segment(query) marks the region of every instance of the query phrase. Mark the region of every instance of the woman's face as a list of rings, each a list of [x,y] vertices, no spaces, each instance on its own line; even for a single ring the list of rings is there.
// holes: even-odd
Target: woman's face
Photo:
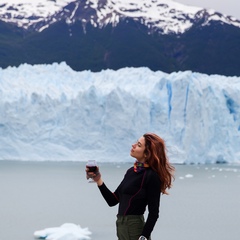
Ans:
[[[142,135],[142,137],[138,139],[136,143],[132,144],[132,149],[131,147],[130,155],[135,158],[140,162],[145,162],[145,156],[144,152],[145,148],[145,139]]]

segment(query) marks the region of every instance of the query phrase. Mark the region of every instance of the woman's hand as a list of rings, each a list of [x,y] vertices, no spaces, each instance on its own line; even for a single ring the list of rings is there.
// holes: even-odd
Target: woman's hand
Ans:
[[[94,172],[90,172],[88,167],[87,169],[86,167],[86,178],[89,179],[89,178],[93,179],[93,181],[97,183],[99,187],[100,186],[101,186],[103,182],[101,178],[101,174],[99,170],[99,168],[98,166]]]

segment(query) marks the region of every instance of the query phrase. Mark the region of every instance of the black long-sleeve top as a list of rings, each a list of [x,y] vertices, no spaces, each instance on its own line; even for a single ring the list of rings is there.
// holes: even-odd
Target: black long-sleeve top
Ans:
[[[159,216],[160,194],[160,189],[161,183],[159,177],[156,172],[149,168],[145,168],[145,170],[141,172],[136,173],[133,167],[128,169],[122,181],[115,191],[116,192],[111,192],[104,183],[99,187],[102,194],[109,206],[114,206],[119,203],[118,214],[122,216],[129,215],[143,215],[146,209],[146,206],[148,206],[148,216],[143,230],[142,235],[149,238],[157,220]]]

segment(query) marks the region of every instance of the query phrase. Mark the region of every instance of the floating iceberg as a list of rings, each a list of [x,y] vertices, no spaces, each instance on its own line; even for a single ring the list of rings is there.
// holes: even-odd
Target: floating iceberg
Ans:
[[[39,239],[54,240],[85,240],[92,239],[88,236],[92,234],[91,233],[88,229],[89,228],[82,228],[78,225],[76,225],[72,223],[66,223],[58,227],[56,227],[48,228],[34,232],[34,237]]]

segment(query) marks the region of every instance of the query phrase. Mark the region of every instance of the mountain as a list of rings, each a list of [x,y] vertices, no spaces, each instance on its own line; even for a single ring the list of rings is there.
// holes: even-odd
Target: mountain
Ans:
[[[190,70],[209,74],[234,75],[240,75],[239,61],[240,51],[239,45],[240,37],[240,21],[232,17],[221,14],[212,10],[186,6],[170,0],[77,0],[49,0],[41,1],[19,0],[13,0],[0,4],[0,66],[4,68],[11,66],[17,66],[23,63],[35,64],[59,62],[64,61],[75,70],[82,70],[89,69],[93,71],[98,71],[109,68],[114,70],[130,66],[137,67],[146,66],[153,70],[161,70],[166,72]]]

